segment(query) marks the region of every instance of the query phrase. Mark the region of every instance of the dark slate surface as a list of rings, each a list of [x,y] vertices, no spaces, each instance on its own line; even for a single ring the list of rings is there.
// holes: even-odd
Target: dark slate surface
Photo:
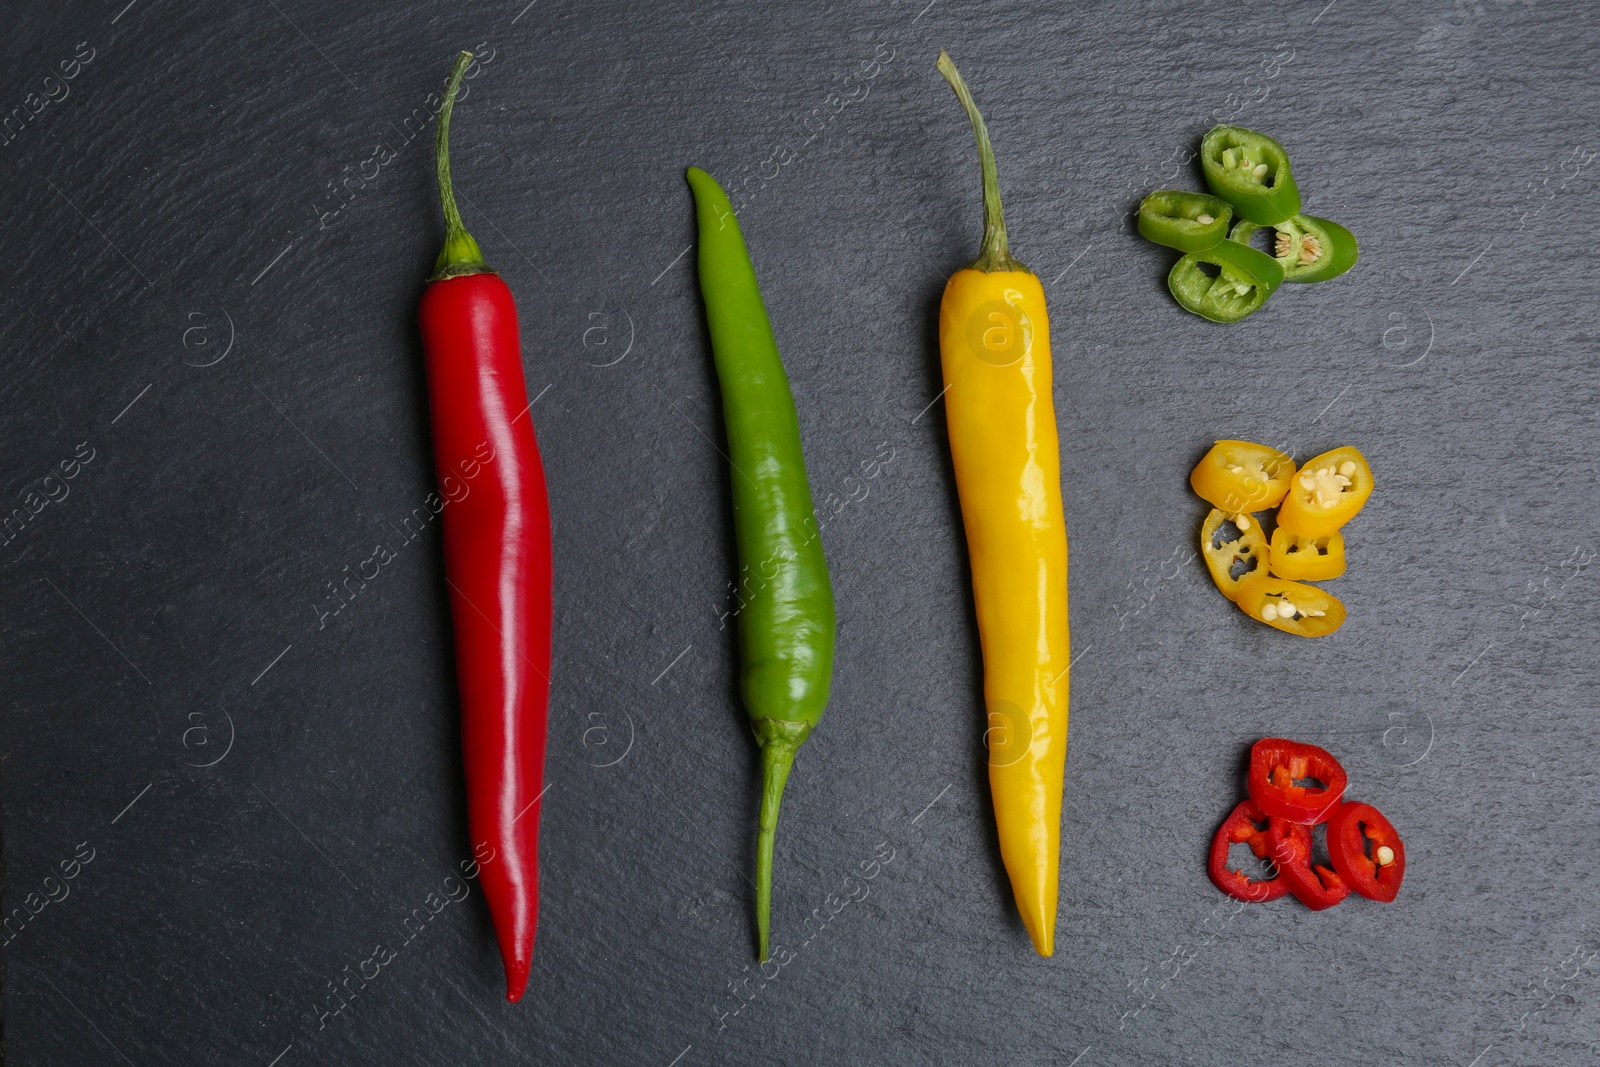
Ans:
[[[2,106],[32,117],[0,147],[4,507],[54,495],[0,551],[0,761],[7,913],[53,896],[4,946],[6,1064],[881,1064],[1594,1063],[1600,1038],[1600,941],[1595,876],[1596,404],[1597,32],[1591,4],[1537,2],[1066,5],[897,2],[855,5],[489,3],[228,5],[121,0],[4,7]],[[456,48],[483,45],[460,115],[455,161],[469,223],[520,299],[527,371],[557,521],[557,662],[544,819],[545,904],[529,1000],[509,1007],[479,894],[450,879],[466,854],[438,532],[403,543],[395,530],[432,489],[414,305],[441,231],[421,125]],[[992,122],[1016,248],[1051,295],[1076,652],[1058,955],[1036,959],[1012,914],[988,822],[975,641],[938,395],[933,316],[944,276],[974,252],[979,228],[974,150],[958,106],[932,67],[938,46],[951,47]],[[774,928],[789,960],[758,974],[749,919],[755,770],[721,615],[732,567],[719,415],[692,269],[689,163],[741,188],[737,201],[792,376],[818,499],[892,454],[824,532],[839,597],[840,652],[832,710],[802,756],[785,805]],[[1274,440],[1302,457],[1349,442],[1371,457],[1381,487],[1350,535],[1346,628],[1313,644],[1249,623],[1218,598],[1195,558],[1188,467],[1220,435]],[[1340,282],[1285,292],[1248,323],[1224,329],[1180,313],[1162,285],[1169,254],[1132,236],[1120,218],[1152,186],[1199,184],[1190,154],[1204,128],[1224,118],[1276,132],[1291,148],[1308,207],[1361,235],[1362,263]],[[1411,870],[1396,904],[1231,906],[1204,878],[1205,842],[1237,797],[1245,746],[1266,733],[1325,743],[1409,839]],[[381,546],[397,558],[336,616],[328,586]],[[377,970],[342,1011],[330,983]]]

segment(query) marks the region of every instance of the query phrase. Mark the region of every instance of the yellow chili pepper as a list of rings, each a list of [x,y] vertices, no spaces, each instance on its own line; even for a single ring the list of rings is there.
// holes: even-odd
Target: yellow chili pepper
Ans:
[[[1023,922],[1039,955],[1051,956],[1058,895],[1059,839],[1069,694],[1068,553],[1061,493],[1048,324],[1043,289],[1037,277],[1009,254],[991,145],[981,115],[949,56],[941,50],[937,67],[961,100],[974,130],[982,168],[985,229],[980,256],[950,277],[941,301],[939,331],[949,438],[968,547],[985,673],[990,782],[1002,856]]]

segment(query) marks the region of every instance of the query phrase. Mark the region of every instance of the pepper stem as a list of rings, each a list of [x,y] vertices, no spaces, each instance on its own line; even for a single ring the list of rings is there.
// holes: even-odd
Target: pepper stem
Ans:
[[[762,760],[762,796],[760,808],[756,864],[756,910],[759,962],[767,962],[769,955],[770,911],[775,834],[783,791],[799,747],[812,728],[807,724],[764,719],[754,723]]]
[[[936,66],[955,92],[966,112],[974,132],[980,157],[984,207],[984,234],[979,256],[965,268],[986,272],[1007,271],[1028,272],[1028,268],[1011,255],[1002,210],[995,160],[985,123],[970,92],[955,65],[945,50],[941,49]]]
[[[483,257],[478,245],[464,227],[454,196],[450,170],[448,136],[454,102],[467,67],[473,59],[472,52],[462,51],[457,57],[447,85],[443,106],[437,121],[435,151],[437,180],[446,223],[446,233],[444,245],[436,261],[431,282],[459,276],[493,272]]]

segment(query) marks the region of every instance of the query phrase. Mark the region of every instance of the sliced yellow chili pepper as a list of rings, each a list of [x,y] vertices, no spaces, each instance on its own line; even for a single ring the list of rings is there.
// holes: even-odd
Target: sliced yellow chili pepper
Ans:
[[[1306,462],[1292,480],[1277,519],[1280,528],[1309,537],[1319,537],[1336,532],[1361,510],[1373,490],[1373,474],[1360,450],[1347,446],[1326,452]]]
[[[1219,440],[1190,473],[1190,483],[1195,492],[1216,507],[1233,514],[1266,510],[1278,506],[1288,491],[1295,468],[1293,460],[1286,454],[1267,446],[1239,440]]]
[[[1268,544],[1259,524],[1244,516],[1234,518],[1220,508],[1214,508],[1203,523],[1201,531],[1201,551],[1209,572],[1218,589],[1231,601],[1238,601],[1244,579],[1248,576],[1265,576],[1267,569]],[[1229,538],[1222,527],[1231,520],[1237,535]]]
[[[1345,619],[1345,608],[1339,600],[1315,586],[1271,576],[1253,576],[1242,581],[1240,595],[1236,602],[1247,615],[1287,633],[1308,637],[1322,636],[1338,629]]]
[[[1346,571],[1346,553],[1343,536],[1337,532],[1317,537],[1309,537],[1291,532],[1279,527],[1272,533],[1269,556],[1271,573],[1277,577],[1298,581],[1321,581],[1339,577]]]
[[[967,542],[982,655],[990,738],[988,768],[1000,850],[1022,921],[1038,954],[1051,956],[1057,909],[1063,773],[1067,746],[1069,681],[1068,560],[1045,296],[1040,280],[1009,253],[990,141],[975,103],[948,56],[941,50],[937,67],[961,99],[976,136],[983,176],[985,230],[979,258],[950,276],[939,307],[939,338],[949,442]]]

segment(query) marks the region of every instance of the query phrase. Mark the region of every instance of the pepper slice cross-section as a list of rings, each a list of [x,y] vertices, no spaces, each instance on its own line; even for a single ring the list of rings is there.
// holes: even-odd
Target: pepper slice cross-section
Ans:
[[[1195,492],[1214,506],[1230,513],[1253,512],[1277,507],[1287,493],[1296,468],[1293,461],[1287,454],[1264,445],[1232,439],[1217,441],[1190,473],[1190,484]]]
[[[1220,125],[1207,132],[1202,139],[1201,158],[1203,173],[1211,191],[1229,203],[1240,218],[1260,224],[1274,225],[1294,217],[1300,212],[1301,198],[1292,173],[1287,153],[1280,143],[1267,135],[1241,127]]]
[[[1345,572],[1347,561],[1344,539],[1338,532],[1317,537],[1308,537],[1290,532],[1280,527],[1274,530],[1270,540],[1269,556],[1271,573],[1280,578],[1295,581],[1319,581],[1337,578]]]
[[[1208,874],[1215,885],[1227,895],[1246,902],[1265,902],[1276,899],[1289,891],[1288,883],[1280,876],[1254,881],[1242,871],[1228,868],[1229,849],[1233,843],[1246,843],[1257,858],[1268,858],[1266,816],[1254,801],[1245,799],[1233,810],[1214,835],[1208,859]]]
[[[1247,777],[1247,793],[1269,817],[1291,823],[1314,824],[1327,820],[1340,803],[1348,783],[1347,773],[1335,757],[1322,747],[1281,738],[1263,738],[1252,746]],[[1322,783],[1321,788],[1298,784],[1308,778]]]
[[[1333,632],[1341,626],[1346,616],[1345,608],[1337,598],[1315,586],[1272,576],[1252,573],[1241,578],[1240,591],[1234,602],[1249,616],[1284,632],[1305,637],[1319,637]]]
[[[1186,254],[1177,261],[1169,273],[1168,286],[1174,297],[1186,310],[1217,323],[1237,322],[1258,310],[1283,281],[1284,268],[1277,260],[1250,246],[1230,241],[1224,241],[1210,248]]]
[[[1315,538],[1335,533],[1360,511],[1373,491],[1374,483],[1370,466],[1360,450],[1347,446],[1328,451],[1306,462],[1295,475],[1277,517],[1278,527],[1289,532]]]
[[[1332,220],[1301,214],[1275,225],[1274,256],[1285,268],[1285,282],[1301,284],[1330,280],[1348,271],[1358,259],[1359,249],[1356,240],[1349,230]],[[1262,225],[1242,219],[1229,235],[1229,240],[1249,245]]]
[[[1224,524],[1230,520],[1229,514],[1216,507],[1209,514],[1201,528],[1201,551],[1214,584],[1229,600],[1236,601],[1242,592],[1244,580],[1252,575],[1265,574],[1268,544],[1259,524],[1244,518],[1249,524],[1247,528],[1239,525],[1240,516],[1232,518],[1238,535],[1235,539],[1225,539],[1221,533]]]
[[[1142,200],[1138,209],[1138,229],[1143,236],[1156,243],[1186,252],[1201,251],[1212,247],[1227,238],[1234,211],[1226,201],[1212,195],[1179,190],[1155,190]]]
[[[1406,865],[1404,845],[1398,833],[1386,817],[1369,804],[1347,801],[1334,811],[1328,822],[1327,841],[1330,857],[1337,872],[1354,891],[1365,897],[1382,902],[1392,902],[1398,893]],[[1370,840],[1371,853],[1366,846]]]
[[[1279,877],[1298,900],[1312,910],[1323,910],[1338,904],[1350,894],[1350,888],[1336,871],[1312,861],[1313,842],[1311,826],[1273,818],[1269,822],[1267,832],[1268,853],[1279,869]]]

